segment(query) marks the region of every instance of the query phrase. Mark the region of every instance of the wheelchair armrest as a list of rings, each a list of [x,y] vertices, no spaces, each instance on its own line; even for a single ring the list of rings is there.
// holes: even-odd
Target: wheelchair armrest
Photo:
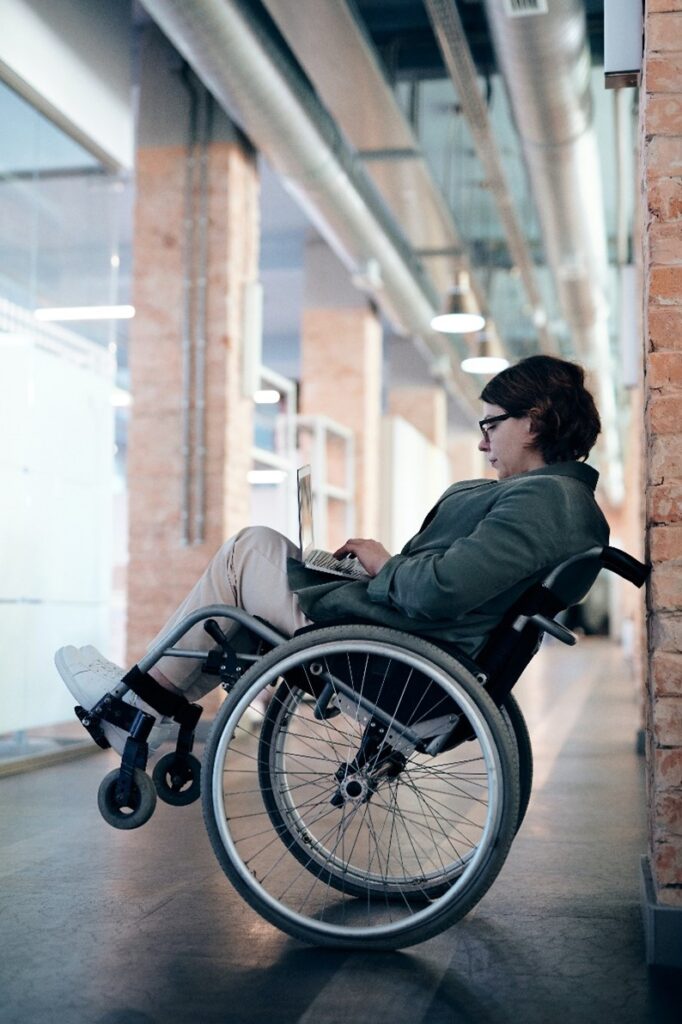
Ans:
[[[554,637],[567,645],[575,645],[577,638],[569,629],[560,623],[541,614],[535,614],[530,617],[530,621],[536,625],[544,632]]]
[[[640,562],[632,556],[618,548],[607,546],[602,550],[601,559],[603,567],[615,573],[638,587],[642,586],[650,574],[651,566]]]

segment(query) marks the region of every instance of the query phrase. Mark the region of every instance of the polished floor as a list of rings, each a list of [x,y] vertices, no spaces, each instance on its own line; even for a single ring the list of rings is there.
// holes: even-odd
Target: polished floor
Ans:
[[[373,954],[331,952],[305,948],[260,920],[229,887],[211,852],[198,805],[175,809],[161,803],[149,824],[134,832],[114,832],[100,817],[96,804],[97,784],[116,761],[107,753],[0,780],[0,1024],[218,1024],[267,1022],[330,1024],[353,1022],[431,1024],[516,1022],[520,1024],[678,1024],[682,1017],[682,980],[679,973],[651,971],[645,965],[638,887],[638,861],[646,848],[643,763],[634,751],[638,719],[636,695],[616,649],[606,641],[586,640],[573,651],[553,645],[540,653],[516,691],[533,736],[537,779],[527,819],[494,886],[469,917],[444,934],[405,952]]]

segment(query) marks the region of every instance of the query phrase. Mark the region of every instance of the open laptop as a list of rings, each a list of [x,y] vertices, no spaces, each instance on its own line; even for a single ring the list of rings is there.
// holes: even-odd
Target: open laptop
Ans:
[[[350,579],[359,580],[368,580],[369,575],[359,562],[353,557],[338,559],[328,552],[314,548],[313,513],[311,474],[311,467],[307,465],[298,470],[298,490],[299,532],[301,559],[306,567]]]

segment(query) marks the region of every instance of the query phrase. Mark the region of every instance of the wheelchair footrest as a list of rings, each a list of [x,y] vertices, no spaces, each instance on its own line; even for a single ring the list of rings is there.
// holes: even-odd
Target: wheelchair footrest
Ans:
[[[154,723],[154,718],[113,694],[106,693],[92,709],[87,710],[78,705],[75,709],[76,715],[81,723],[98,745],[103,749],[108,749],[110,745],[104,733],[103,726],[104,721],[132,734],[137,729],[137,734],[146,740]]]
[[[102,727],[100,716],[93,716],[91,711],[88,711],[79,705],[75,707],[75,712],[76,716],[98,746],[103,749],[110,749],[110,744],[106,738]]]

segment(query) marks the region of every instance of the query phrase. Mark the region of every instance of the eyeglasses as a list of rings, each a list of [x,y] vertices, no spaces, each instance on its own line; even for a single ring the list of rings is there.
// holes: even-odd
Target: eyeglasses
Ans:
[[[493,425],[513,417],[512,414],[506,413],[500,415],[487,417],[479,421],[479,426],[484,439],[487,443],[489,440],[488,428]]]

